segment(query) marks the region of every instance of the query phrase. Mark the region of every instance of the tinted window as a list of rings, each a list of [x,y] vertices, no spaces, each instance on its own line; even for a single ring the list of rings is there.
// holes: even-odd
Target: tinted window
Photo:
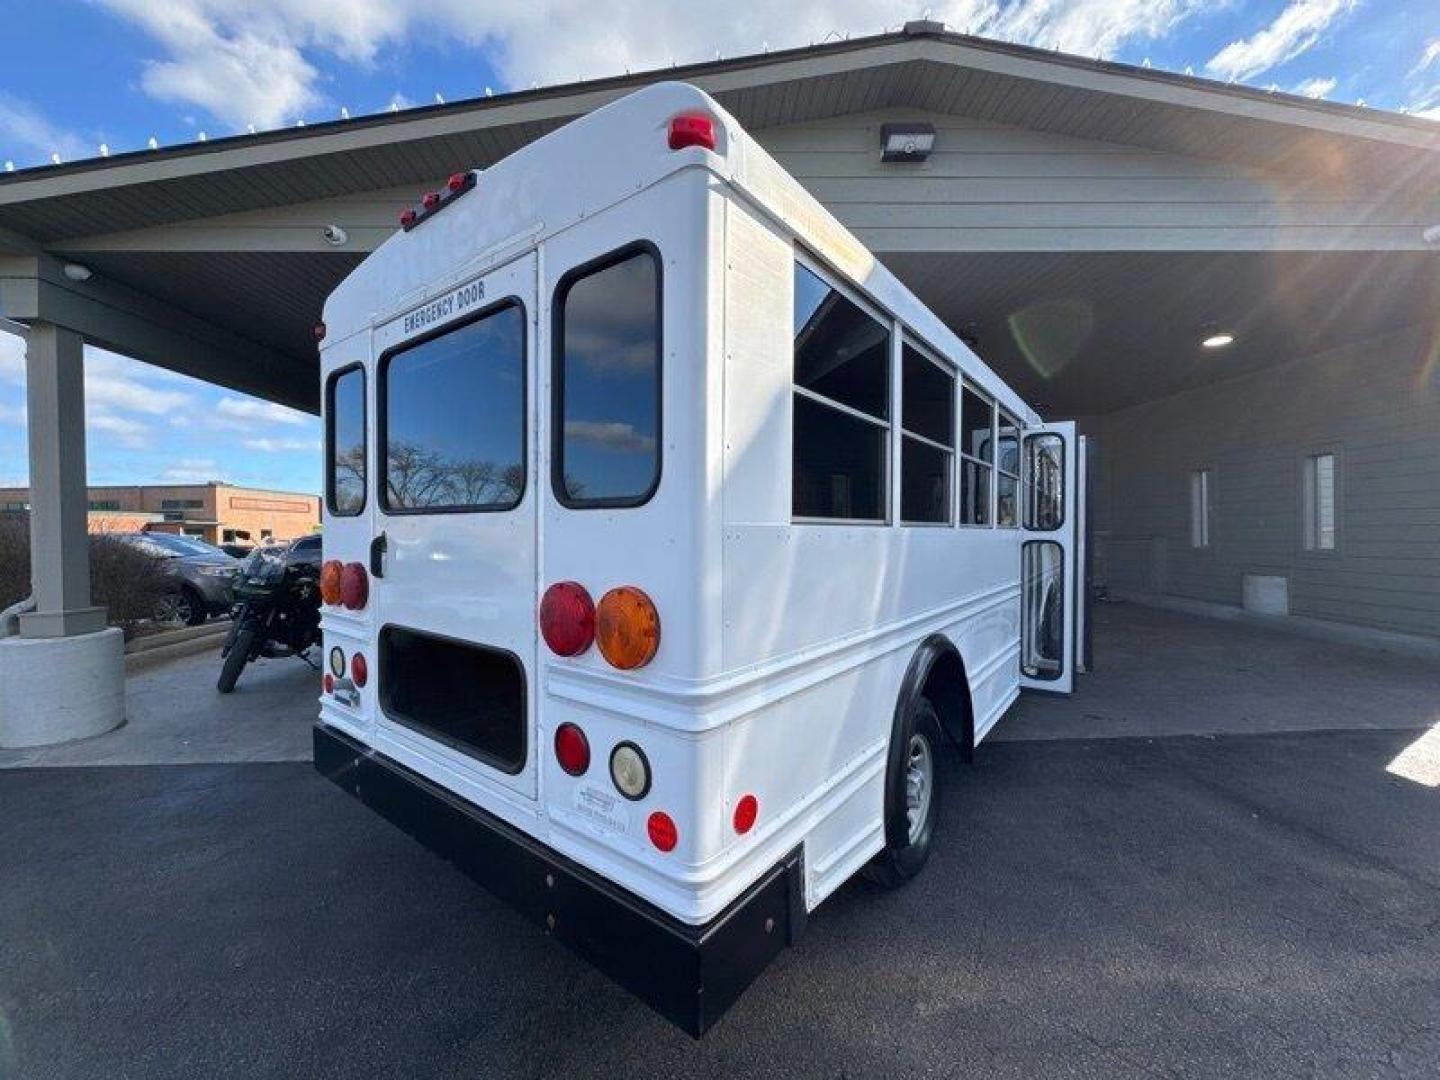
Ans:
[[[1029,436],[1025,441],[1026,464],[1027,470],[1025,481],[1027,492],[1025,515],[1025,528],[1035,531],[1054,531],[1064,524],[1064,444],[1060,436],[1051,433]]]
[[[792,511],[795,517],[861,520],[885,520],[888,498],[889,330],[798,262],[795,267],[793,436],[792,455]]]
[[[888,419],[889,377],[889,330],[813,273],[797,263],[795,267],[794,354],[794,378],[796,385],[834,401],[881,419]]]
[[[967,387],[962,392],[960,447],[961,454],[960,485],[961,523],[968,525],[988,525],[991,521],[991,490],[994,467],[993,403]]]
[[[366,411],[364,370],[357,366],[337,373],[331,377],[327,391],[327,497],[331,513],[342,516],[358,514],[364,508],[366,493]]]
[[[794,436],[793,513],[795,517],[882,520],[885,516],[885,477],[884,473],[886,429],[797,394],[794,399]]]
[[[647,500],[658,482],[660,467],[660,268],[655,254],[640,251],[562,283],[557,308],[557,446],[554,467],[555,492],[562,503],[573,506],[637,505]]]
[[[951,503],[952,450],[954,443],[954,376],[907,344],[902,347],[902,411],[901,518],[902,522],[947,523],[952,520]]]
[[[392,511],[500,510],[518,504],[525,485],[524,452],[525,389],[524,318],[520,305],[511,303],[467,324],[391,355],[382,366],[384,506]]]

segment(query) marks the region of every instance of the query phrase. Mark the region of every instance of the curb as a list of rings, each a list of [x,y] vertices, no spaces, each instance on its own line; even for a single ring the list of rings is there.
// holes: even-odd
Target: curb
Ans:
[[[224,621],[149,636],[128,643],[125,658],[126,675],[160,666],[175,659],[206,652],[218,652],[231,623]]]

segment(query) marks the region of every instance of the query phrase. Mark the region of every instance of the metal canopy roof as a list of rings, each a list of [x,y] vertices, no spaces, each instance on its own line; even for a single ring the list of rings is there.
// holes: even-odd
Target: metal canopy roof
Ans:
[[[459,168],[484,167],[582,113],[659,78],[687,80],[708,91],[753,131],[878,110],[916,109],[1064,136],[1219,161],[1337,200],[1405,199],[1431,206],[1440,190],[1440,123],[951,34],[927,22],[896,33],[779,52],[40,168],[0,176],[0,299],[7,255],[49,258],[51,286],[128,313],[144,307],[145,326],[167,323],[168,336],[130,332],[131,339],[95,339],[121,351],[307,409],[318,407],[312,327],[325,295],[363,256],[363,249],[322,250],[289,247],[273,224],[301,203],[428,186]],[[982,355],[1056,414],[1109,409],[1237,372],[1336,333],[1354,337],[1430,310],[1437,295],[1436,259],[1428,252],[1200,252],[1189,255],[1052,251],[984,255],[876,249],[888,265],[952,325],[979,324]],[[1005,329],[1011,317],[1063,293],[1092,311],[1084,365],[1037,363]],[[1177,359],[1128,371],[1121,359],[1147,347],[1188,355],[1199,291],[1217,308],[1245,314],[1247,338],[1258,346],[1198,364]],[[189,250],[159,230],[247,210],[260,215],[231,250]],[[97,273],[90,286],[69,285],[58,277],[58,261],[78,259]],[[1308,295],[1276,295],[1281,276],[1313,286]],[[188,350],[213,327],[220,336]],[[1372,283],[1358,301],[1354,281]]]
[[[26,170],[0,177],[0,227],[41,242],[434,180],[462,167],[483,167],[579,114],[658,78],[684,79],[708,91],[751,130],[886,107],[908,106],[1078,137],[1233,161],[1349,187],[1435,177],[1435,163],[1422,152],[1440,149],[1440,124],[1412,117],[1302,98],[929,29],[890,34],[326,123]]]

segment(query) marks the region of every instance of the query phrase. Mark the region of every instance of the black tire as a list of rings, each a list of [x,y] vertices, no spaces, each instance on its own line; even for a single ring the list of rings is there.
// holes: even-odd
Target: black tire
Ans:
[[[201,596],[194,590],[187,587],[181,589],[181,605],[180,610],[181,618],[185,625],[191,627],[200,625],[207,620],[208,614],[205,604]]]
[[[922,697],[895,725],[887,758],[885,789],[885,824],[886,846],[866,868],[867,876],[883,887],[896,888],[918,875],[929,858],[940,808],[939,753],[942,742],[942,730],[936,710],[928,699]],[[922,774],[923,805],[915,808],[917,816],[912,827],[912,775],[918,769]],[[917,760],[917,754],[924,754],[924,761]]]
[[[217,684],[218,692],[224,694],[232,692],[240,674],[250,657],[255,631],[254,626],[241,626],[236,633],[224,660]]]

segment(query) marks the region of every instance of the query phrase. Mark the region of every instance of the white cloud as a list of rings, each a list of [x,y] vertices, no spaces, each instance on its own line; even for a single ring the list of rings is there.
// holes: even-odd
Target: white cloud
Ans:
[[[1328,97],[1339,83],[1336,77],[1313,77],[1304,80],[1296,85],[1292,92],[1301,96],[1317,99],[1322,99]]]
[[[242,447],[264,453],[301,452],[319,453],[323,444],[318,440],[293,438],[274,438],[262,437],[242,440]]]
[[[1435,61],[1440,58],[1440,38],[1435,38],[1428,41],[1416,65],[1408,74],[1412,78],[1428,70]]]
[[[1440,37],[1427,42],[1417,63],[1407,75],[1406,80],[1412,91],[1408,111],[1415,115],[1428,119],[1440,120],[1440,80],[1422,78],[1440,58]]]
[[[1269,25],[1249,37],[1229,43],[1207,62],[1205,69],[1216,76],[1238,80],[1248,79],[1297,57],[1312,48],[1336,19],[1354,8],[1356,0],[1292,0]]]
[[[149,445],[153,427],[148,423],[107,413],[91,414],[87,419],[87,427],[92,431],[105,432],[115,436],[120,443],[128,448],[139,449]]]
[[[622,452],[648,451],[654,448],[654,436],[642,435],[629,423],[611,422],[581,421],[569,420],[564,426],[566,436],[610,450]]]
[[[51,153],[59,153],[63,160],[86,157],[93,153],[78,136],[51,123],[33,106],[8,94],[0,93],[0,158],[16,160],[19,165],[49,163]]]
[[[28,418],[26,406],[22,404],[10,405],[0,403],[0,427],[14,428],[23,433],[28,427]]]
[[[213,479],[218,479],[218,467],[213,459],[185,458],[175,462],[160,474],[160,480],[178,483],[206,482]]]
[[[311,417],[278,404],[257,399],[226,396],[220,399],[215,407],[218,414],[230,422],[230,426],[248,427],[257,424],[270,423],[288,425],[302,425],[312,421]]]
[[[112,11],[143,29],[165,53],[145,66],[140,84],[153,97],[198,107],[236,128],[288,124],[325,102],[321,75],[314,62],[322,53],[365,66],[378,63],[384,51],[417,39],[447,41],[484,49],[509,87],[589,78],[749,52],[808,44],[836,36],[873,34],[896,27],[921,13],[914,0],[796,0],[786,5],[767,0],[734,0],[725,4],[680,4],[664,0],[529,0],[351,0],[343,5],[323,0],[99,0]],[[962,31],[1059,48],[1089,56],[1112,57],[1127,41],[1163,38],[1187,15],[1210,9],[1205,0],[950,0],[929,6],[930,17]]]

